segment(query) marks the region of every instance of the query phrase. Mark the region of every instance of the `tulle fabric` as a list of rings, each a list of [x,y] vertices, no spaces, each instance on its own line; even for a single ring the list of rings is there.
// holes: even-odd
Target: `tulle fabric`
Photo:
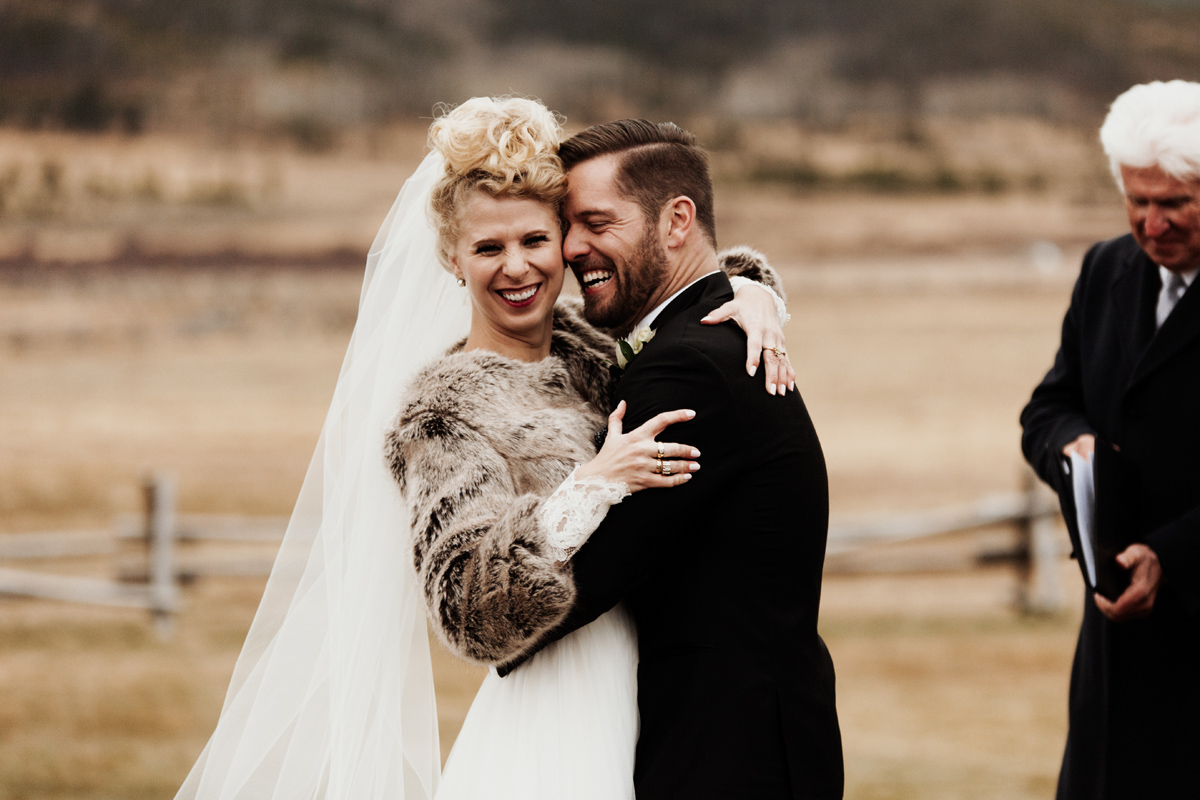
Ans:
[[[486,677],[472,705],[446,765],[436,800],[634,800],[633,769],[638,726],[636,670],[637,664],[636,635],[632,621],[620,606],[543,650],[517,670],[502,679],[492,670]]]
[[[402,189],[370,250],[355,329],[338,379],[331,407],[263,598],[234,671],[217,729],[177,795],[178,800],[307,800],[430,800],[438,789],[439,769],[437,722],[423,601],[413,569],[406,508],[382,457],[383,436],[410,376],[468,332],[470,316],[466,295],[437,263],[434,234],[426,213],[431,188],[443,170],[441,157],[430,153]]]

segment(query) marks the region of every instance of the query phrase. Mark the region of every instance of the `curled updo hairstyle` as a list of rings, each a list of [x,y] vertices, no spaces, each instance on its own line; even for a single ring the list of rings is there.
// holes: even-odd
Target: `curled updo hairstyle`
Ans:
[[[566,192],[566,179],[557,151],[563,129],[556,115],[538,101],[516,97],[488,98],[472,98],[452,110],[444,109],[428,131],[429,146],[443,156],[446,166],[445,173],[433,189],[430,204],[431,217],[438,234],[438,257],[443,267],[451,271],[450,256],[461,231],[461,208],[476,189],[492,196],[530,199],[545,203],[557,213]]]

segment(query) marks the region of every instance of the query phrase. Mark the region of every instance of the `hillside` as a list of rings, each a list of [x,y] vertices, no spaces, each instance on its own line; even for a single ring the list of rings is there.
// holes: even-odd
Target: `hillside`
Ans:
[[[586,3],[561,0],[188,0],[160,4],[137,0],[10,0],[0,4],[0,124],[85,130],[210,127],[225,133],[275,127],[319,146],[331,129],[428,111],[435,102],[486,92],[516,91],[538,95],[572,117],[588,119],[625,113],[795,119],[828,127],[864,113],[905,117],[920,113],[1031,115],[1070,122],[1093,119],[1116,92],[1137,81],[1169,77],[1200,78],[1200,4],[1193,0],[895,0],[885,5],[867,0],[763,0],[735,5],[714,0],[595,0]]]

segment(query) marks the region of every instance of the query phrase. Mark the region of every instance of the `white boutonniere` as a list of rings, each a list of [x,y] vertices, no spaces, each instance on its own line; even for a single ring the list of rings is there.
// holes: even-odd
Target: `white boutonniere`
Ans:
[[[647,326],[638,329],[628,336],[617,340],[616,344],[617,356],[617,365],[624,370],[634,358],[655,335],[655,331]]]

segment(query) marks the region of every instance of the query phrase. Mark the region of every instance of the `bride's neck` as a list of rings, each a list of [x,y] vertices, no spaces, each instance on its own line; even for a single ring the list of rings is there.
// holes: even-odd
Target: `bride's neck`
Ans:
[[[533,331],[516,332],[499,329],[485,321],[472,319],[471,329],[463,348],[465,350],[485,349],[516,360],[534,362],[542,360],[550,354],[552,331],[552,319],[547,319],[544,327]]]

